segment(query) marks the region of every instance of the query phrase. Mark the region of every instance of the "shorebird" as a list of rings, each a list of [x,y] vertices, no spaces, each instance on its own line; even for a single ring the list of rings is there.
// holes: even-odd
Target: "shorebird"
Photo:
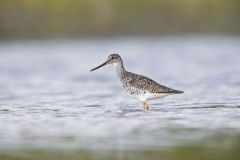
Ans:
[[[117,74],[120,79],[121,84],[123,87],[126,93],[135,98],[139,99],[143,104],[143,108],[145,109],[149,109],[149,104],[148,106],[147,100],[162,98],[169,95],[176,94],[180,94],[184,92],[182,91],[176,90],[165,86],[160,84],[149,78],[145,76],[133,73],[126,70],[125,70],[122,59],[119,54],[111,54],[104,63],[90,70],[90,72],[95,70],[108,64],[113,64],[115,67]]]

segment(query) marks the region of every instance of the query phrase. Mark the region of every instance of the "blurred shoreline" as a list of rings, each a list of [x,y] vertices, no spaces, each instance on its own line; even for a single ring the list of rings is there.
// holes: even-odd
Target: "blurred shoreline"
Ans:
[[[95,0],[71,1],[38,0],[34,1],[30,0],[16,1],[9,0],[7,1],[0,1],[0,37],[5,39],[16,39],[59,38],[65,38],[94,37],[117,36],[122,35],[133,36],[137,35],[144,36],[178,35],[181,34],[215,34],[240,35],[240,0],[215,0],[207,1],[189,0],[179,1],[175,0],[167,1],[161,0],[157,1],[153,0],[146,1],[140,0],[125,0],[119,1],[105,0],[99,1]]]
[[[190,34],[172,34],[152,35],[124,35],[98,36],[90,36],[70,37],[22,37],[17,37],[13,38],[9,37],[0,37],[0,43],[11,42],[42,42],[47,41],[51,42],[52,41],[59,42],[64,41],[62,42],[69,41],[81,41],[81,40],[85,41],[108,40],[116,40],[127,39],[132,40],[130,39],[147,40],[152,40],[157,39],[155,40],[164,39],[162,40],[170,39],[168,40],[174,39],[172,40],[181,39],[197,39],[199,40],[204,39],[204,40],[208,39],[210,40],[233,39],[238,41],[240,39],[240,35],[236,34],[198,34],[196,33],[192,34],[188,33]]]

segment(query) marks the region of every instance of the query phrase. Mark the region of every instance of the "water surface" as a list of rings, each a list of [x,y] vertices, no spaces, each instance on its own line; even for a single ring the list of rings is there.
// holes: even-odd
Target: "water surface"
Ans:
[[[88,159],[144,159],[149,157],[155,158],[176,159],[180,157],[200,157],[224,159],[236,159],[240,157],[240,65],[240,38],[234,37],[197,37],[126,38],[85,39],[73,40],[47,40],[0,42],[0,156],[11,159],[18,158],[36,158],[47,159],[51,157],[71,159],[83,158]],[[103,62],[109,54],[114,52],[119,53],[122,57],[127,70],[148,76],[160,83],[173,88],[185,91],[183,95],[170,96],[163,99],[150,101],[151,110],[143,110],[141,102],[130,97],[123,92],[113,66],[110,65],[90,73],[89,70]],[[46,151],[50,156],[45,156]]]

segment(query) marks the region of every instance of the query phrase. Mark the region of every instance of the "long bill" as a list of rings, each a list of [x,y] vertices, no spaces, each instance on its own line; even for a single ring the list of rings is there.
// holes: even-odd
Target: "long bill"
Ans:
[[[102,64],[90,70],[90,72],[91,72],[106,65],[108,61],[107,61]]]

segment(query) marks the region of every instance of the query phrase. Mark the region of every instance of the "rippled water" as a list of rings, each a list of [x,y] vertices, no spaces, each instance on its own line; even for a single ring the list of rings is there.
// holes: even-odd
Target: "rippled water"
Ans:
[[[105,150],[148,151],[161,151],[183,146],[222,148],[227,148],[231,151],[239,150],[240,144],[240,38],[224,37],[165,37],[161,38],[116,38],[69,40],[53,40],[0,42],[0,150],[39,149],[48,150],[52,149],[69,150],[81,149],[93,151],[101,149]],[[119,53],[123,59],[127,70],[148,76],[160,83],[186,92],[181,95],[170,96],[159,100],[150,101],[151,110],[143,110],[140,102],[130,97],[123,92],[113,66],[110,65],[90,73],[89,70],[103,62],[109,54],[114,52]],[[118,159],[125,159],[123,155],[118,155]],[[240,157],[238,153],[235,157]]]

